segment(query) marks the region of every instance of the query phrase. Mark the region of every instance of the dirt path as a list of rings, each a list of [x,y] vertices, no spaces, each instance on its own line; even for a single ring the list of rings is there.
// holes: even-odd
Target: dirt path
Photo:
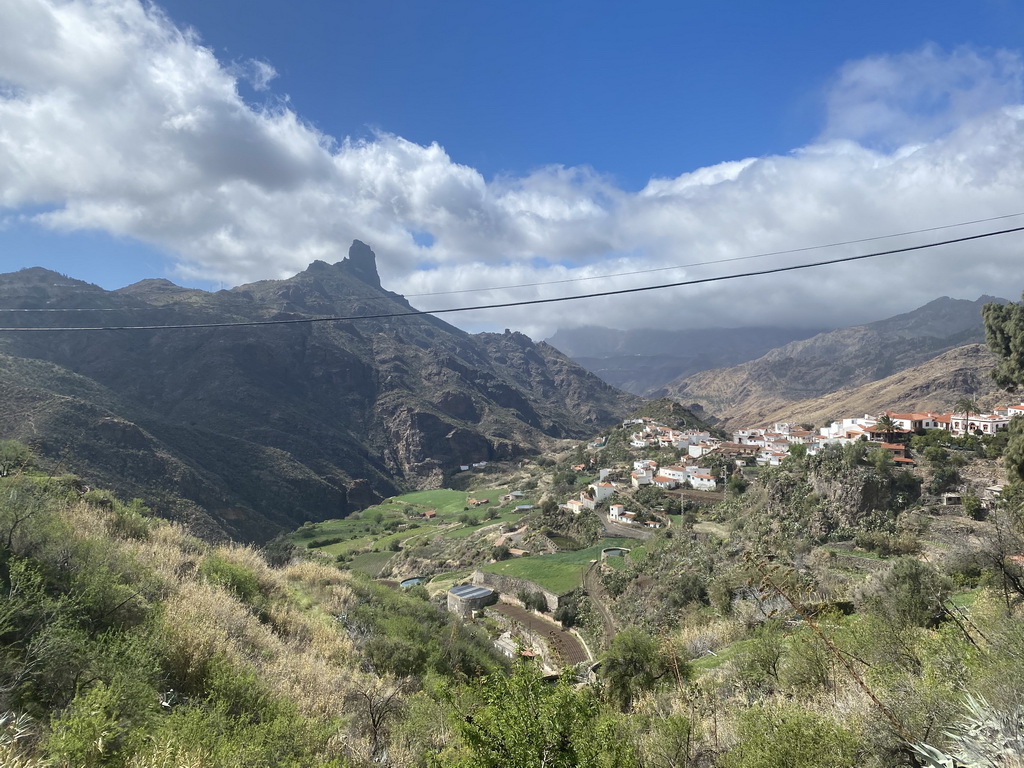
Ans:
[[[606,593],[600,581],[599,564],[594,562],[584,573],[583,582],[584,587],[593,604],[601,616],[605,640],[610,643],[617,631],[614,619],[606,603]]]
[[[502,613],[533,632],[543,636],[550,650],[557,658],[548,661],[553,665],[569,666],[590,660],[587,650],[576,637],[562,629],[560,625],[518,606],[499,602],[490,609]]]

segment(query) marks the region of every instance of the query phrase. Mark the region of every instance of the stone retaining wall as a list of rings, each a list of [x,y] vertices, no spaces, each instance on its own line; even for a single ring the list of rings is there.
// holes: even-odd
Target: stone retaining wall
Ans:
[[[473,583],[491,588],[500,593],[517,597],[520,591],[526,591],[531,593],[540,592],[547,602],[548,612],[553,614],[569,595],[557,595],[543,588],[536,583],[527,579],[480,571],[474,571],[472,578]]]

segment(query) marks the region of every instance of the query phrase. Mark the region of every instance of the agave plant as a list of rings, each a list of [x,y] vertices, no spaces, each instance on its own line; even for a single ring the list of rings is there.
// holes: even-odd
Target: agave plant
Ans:
[[[952,728],[943,732],[949,743],[946,751],[924,743],[915,743],[910,745],[925,761],[930,768],[1024,768],[1024,708],[1018,706],[1009,712],[995,710],[984,697],[967,694],[964,705],[965,717]]]

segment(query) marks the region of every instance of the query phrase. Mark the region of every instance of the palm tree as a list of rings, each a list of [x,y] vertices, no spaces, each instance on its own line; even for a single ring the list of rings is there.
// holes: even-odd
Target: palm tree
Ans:
[[[956,403],[954,408],[955,412],[965,412],[964,431],[965,435],[969,434],[970,416],[972,412],[976,414],[979,412],[979,407],[976,401],[968,397],[963,397]]]
[[[885,433],[886,442],[892,442],[893,436],[899,429],[899,424],[887,413],[884,414],[878,418],[875,425],[875,430],[881,430]]]

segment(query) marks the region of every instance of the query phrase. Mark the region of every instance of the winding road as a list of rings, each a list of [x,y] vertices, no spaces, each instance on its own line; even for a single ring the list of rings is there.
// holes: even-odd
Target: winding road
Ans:
[[[584,573],[583,582],[584,588],[592,603],[597,610],[601,617],[605,640],[609,643],[617,632],[614,618],[606,603],[606,593],[601,583],[600,576],[600,562],[592,564]]]

